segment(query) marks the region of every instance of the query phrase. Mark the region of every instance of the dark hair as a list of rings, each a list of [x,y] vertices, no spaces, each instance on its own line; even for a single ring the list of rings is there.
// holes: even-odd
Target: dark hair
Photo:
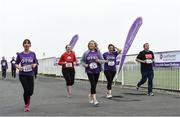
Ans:
[[[71,45],[67,45],[66,44],[65,49],[69,48],[67,47]]]
[[[71,45],[67,45],[66,44],[65,49],[69,48],[67,47]],[[73,52],[72,49],[71,52]]]
[[[66,44],[65,49],[67,49],[68,45],[67,46]]]
[[[108,47],[108,48],[112,46],[113,46],[113,51],[115,51],[115,46],[113,44],[109,44]]]
[[[145,47],[146,44],[150,44],[149,43],[145,43],[144,45],[143,43],[143,47]]]
[[[114,46],[113,44],[109,44],[108,47],[109,48],[111,46],[115,47]]]
[[[31,45],[31,41],[29,39],[25,39],[23,42],[23,47],[24,45],[25,44],[27,43]]]

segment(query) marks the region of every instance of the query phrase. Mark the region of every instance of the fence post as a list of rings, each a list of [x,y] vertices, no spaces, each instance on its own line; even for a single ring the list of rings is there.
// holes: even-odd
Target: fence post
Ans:
[[[122,81],[122,85],[125,85],[124,76],[124,66],[123,66],[121,71],[122,71],[121,75]]]
[[[101,75],[101,81],[104,82],[104,73],[102,71],[100,75]]]

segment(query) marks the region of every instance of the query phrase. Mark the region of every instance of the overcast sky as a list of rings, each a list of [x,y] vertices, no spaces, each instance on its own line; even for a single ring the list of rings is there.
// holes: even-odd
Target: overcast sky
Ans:
[[[97,41],[102,52],[107,51],[107,45],[111,43],[115,44],[118,48],[123,48],[126,37],[130,27],[135,19],[140,16],[143,18],[143,23],[128,53],[129,54],[137,53],[142,50],[142,44],[146,42],[150,42],[150,47],[154,52],[163,51],[180,50],[180,7],[179,0],[0,0],[0,57],[5,56],[8,60],[18,52],[23,51],[22,42],[26,37],[32,41],[31,51],[36,52],[38,58],[43,58],[43,51],[47,55],[44,57],[59,57],[64,51],[64,47],[71,39],[75,34],[79,34],[79,39],[74,49],[78,57],[79,55],[80,57],[87,48],[87,42],[93,39]]]

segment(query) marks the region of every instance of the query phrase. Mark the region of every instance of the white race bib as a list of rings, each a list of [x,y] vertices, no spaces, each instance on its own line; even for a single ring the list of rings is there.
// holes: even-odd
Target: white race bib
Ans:
[[[30,65],[26,65],[24,66],[23,67],[23,72],[31,72],[32,70],[32,66]]]
[[[154,62],[150,59],[146,59],[146,63],[150,64]]]
[[[108,66],[114,66],[115,64],[115,62],[113,61],[109,61],[108,64]]]
[[[15,61],[12,61],[12,64],[15,64]]]
[[[66,63],[66,67],[69,68],[69,67],[73,67],[73,64],[71,63]]]
[[[90,63],[89,67],[90,65],[90,69],[94,69],[98,68],[98,67],[97,63],[93,62],[94,63]]]
[[[3,61],[2,66],[6,66],[6,63],[4,62]]]

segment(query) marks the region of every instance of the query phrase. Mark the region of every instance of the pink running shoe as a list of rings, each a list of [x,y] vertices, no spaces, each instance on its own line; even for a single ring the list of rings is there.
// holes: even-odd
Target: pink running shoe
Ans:
[[[25,112],[29,112],[30,110],[28,103],[26,106],[25,104],[24,111]]]

